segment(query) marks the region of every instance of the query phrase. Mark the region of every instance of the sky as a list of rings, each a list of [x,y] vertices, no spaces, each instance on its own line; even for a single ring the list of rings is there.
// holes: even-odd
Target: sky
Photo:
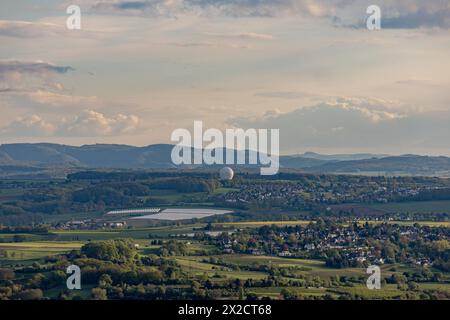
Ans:
[[[209,0],[57,0],[0,0],[0,143],[47,142],[76,145],[100,143],[113,143],[143,146],[158,143],[170,143],[171,132],[179,128],[191,129],[195,120],[203,120],[205,128],[255,128],[280,129],[280,153],[299,153],[309,151],[325,153],[349,153],[364,152],[398,154],[450,155],[450,0]],[[367,7],[374,4],[381,8],[381,30],[371,31],[366,28]],[[68,30],[66,8],[75,4],[81,8],[81,30]]]

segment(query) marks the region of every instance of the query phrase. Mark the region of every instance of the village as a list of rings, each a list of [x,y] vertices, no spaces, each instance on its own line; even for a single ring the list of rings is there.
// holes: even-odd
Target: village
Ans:
[[[372,228],[368,223],[360,224],[356,223],[346,226],[321,227],[320,222],[304,226],[300,226],[280,228],[275,226],[271,227],[264,227],[257,231],[241,230],[234,233],[223,233],[213,241],[220,246],[224,254],[243,253],[258,256],[275,256],[291,258],[317,258],[332,251],[338,251],[340,258],[346,267],[359,267],[372,264],[381,265],[386,262],[391,263],[401,261],[401,262],[420,266],[428,266],[433,263],[423,254],[416,252],[399,255],[395,248],[395,242],[447,241],[449,234],[448,228],[425,228],[417,225],[405,226],[384,224]]]
[[[436,190],[436,186],[418,185],[398,185],[397,183],[383,179],[374,179],[369,186],[366,181],[356,182],[345,181],[350,178],[343,177],[336,181],[331,181],[330,177],[322,181],[320,178],[316,177],[310,181],[302,182],[280,181],[268,183],[248,183],[244,182],[236,186],[237,190],[211,197],[213,199],[231,204],[247,204],[256,203],[260,204],[269,202],[273,204],[277,204],[283,207],[302,208],[309,208],[313,204],[331,205],[345,203],[386,203],[400,199],[411,199],[419,195],[422,190]]]

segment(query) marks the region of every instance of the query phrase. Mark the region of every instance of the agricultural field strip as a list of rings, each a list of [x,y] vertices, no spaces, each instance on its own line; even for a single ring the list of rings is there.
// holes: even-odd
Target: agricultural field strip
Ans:
[[[80,242],[60,242],[56,241],[54,242],[30,242],[8,243],[0,243],[0,248],[5,248],[10,249],[8,248],[17,249],[44,249],[42,248],[49,249],[71,249],[80,248],[84,244]]]
[[[266,278],[267,274],[263,272],[253,271],[241,271],[225,270],[228,268],[217,265],[199,261],[195,259],[188,259],[191,257],[176,257],[175,259],[186,271],[194,273],[200,275],[205,273],[213,275],[214,274],[218,274],[224,276],[228,278],[251,279],[257,279],[257,280]]]
[[[310,223],[314,223],[314,221],[302,220],[295,220],[291,221],[254,221],[236,222],[232,222],[216,223],[213,225],[220,226],[233,226],[237,227],[241,226],[246,227],[257,227],[274,225],[289,226],[302,225],[306,225]],[[383,223],[405,225],[412,225],[416,224],[433,227],[450,227],[450,221],[396,221],[398,220],[386,221],[369,220],[365,221],[357,221],[361,224],[367,223],[372,224],[379,224]]]

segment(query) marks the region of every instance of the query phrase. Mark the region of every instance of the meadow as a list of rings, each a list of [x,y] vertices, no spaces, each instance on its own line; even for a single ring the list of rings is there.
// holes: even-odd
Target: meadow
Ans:
[[[28,264],[41,260],[48,256],[66,253],[72,250],[80,249],[83,244],[82,242],[49,242],[37,241],[35,242],[5,243],[0,243],[0,251],[2,252],[2,256],[0,260],[0,266],[5,266],[19,263]]]
[[[382,204],[373,204],[363,205],[366,207],[382,210],[386,212],[393,213],[446,213],[450,212],[450,200],[444,200],[440,201],[423,201],[405,202],[401,202]]]

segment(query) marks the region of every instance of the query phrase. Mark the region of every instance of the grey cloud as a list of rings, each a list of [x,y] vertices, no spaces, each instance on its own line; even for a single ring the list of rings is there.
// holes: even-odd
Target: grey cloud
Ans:
[[[397,16],[398,17],[389,17],[382,19],[382,27],[389,29],[405,29],[428,28],[439,28],[446,29],[450,27],[450,7],[447,6],[438,11],[430,12],[423,8],[415,12],[412,12]]]
[[[135,1],[133,2],[123,2],[116,4],[116,6],[118,9],[129,10],[141,10],[151,6],[151,4],[150,2],[140,1]]]
[[[400,148],[411,150],[434,148],[449,148],[450,128],[448,124],[450,120],[450,111],[420,113],[416,112],[402,113],[396,112],[388,105],[378,102],[361,99],[349,100],[344,99],[333,103],[324,103],[310,107],[298,109],[288,113],[271,115],[256,120],[238,119],[233,119],[231,124],[244,128],[257,128],[280,129],[280,146],[282,151],[297,150],[301,148],[322,148],[347,149],[354,148],[365,149],[369,148],[383,150],[393,150]]]
[[[33,90],[37,88],[44,88],[48,87],[53,88],[61,88],[61,85],[52,81],[55,76],[67,73],[74,70],[71,66],[60,66],[41,61],[27,61],[5,60],[0,60],[0,87],[1,93],[6,93]]]
[[[147,0],[143,1],[95,1],[91,7],[91,11],[102,14],[105,13],[132,15],[161,16],[171,16],[179,13],[183,11],[183,5],[177,3],[173,6],[170,1],[162,0]]]
[[[417,0],[383,0],[378,2],[382,14],[381,25],[382,29],[407,29],[430,28],[437,28],[446,29],[450,28],[450,2],[441,0],[431,0],[427,1]],[[338,26],[343,26],[357,29],[366,28],[366,15],[361,16],[352,23],[348,20],[337,18],[334,24]]]
[[[0,89],[0,93],[23,93],[27,91],[18,89],[11,88],[7,88],[3,89]]]
[[[48,63],[42,61],[28,62],[20,61],[8,60],[6,61],[0,61],[0,75],[3,73],[8,73],[15,72],[23,74],[37,74],[50,73],[63,74],[75,70],[69,66],[59,66]]]
[[[196,6],[202,8],[211,8],[219,10],[227,15],[234,16],[251,16],[268,17],[275,16],[279,13],[289,8],[293,9],[295,1],[269,0],[232,0],[228,1],[224,0],[191,0],[190,2],[192,6]]]
[[[365,28],[366,8],[373,3],[369,1],[343,0],[244,0],[192,0],[178,1],[156,0],[142,0],[140,1],[96,1],[93,8],[100,11],[114,11],[125,14],[132,12],[150,15],[172,16],[186,12],[193,12],[201,14],[217,14],[234,17],[274,17],[286,15],[303,15],[328,19],[333,25],[356,28]],[[377,3],[381,8],[383,17],[382,24],[385,29],[398,28],[412,29],[417,28],[430,28],[434,27],[445,28],[450,28],[450,5],[448,1],[438,0],[381,0]]]
[[[157,15],[172,15],[184,12],[191,12],[204,13],[208,11],[219,14],[236,17],[270,17],[277,16],[281,14],[297,14],[302,13],[315,16],[325,16],[331,13],[333,6],[341,6],[350,1],[342,0],[333,0],[329,1],[321,0],[314,1],[306,0],[193,0],[177,1],[155,0],[143,0],[141,1],[108,1],[96,2],[92,7],[96,10],[108,10],[125,11],[140,11],[143,13]]]

